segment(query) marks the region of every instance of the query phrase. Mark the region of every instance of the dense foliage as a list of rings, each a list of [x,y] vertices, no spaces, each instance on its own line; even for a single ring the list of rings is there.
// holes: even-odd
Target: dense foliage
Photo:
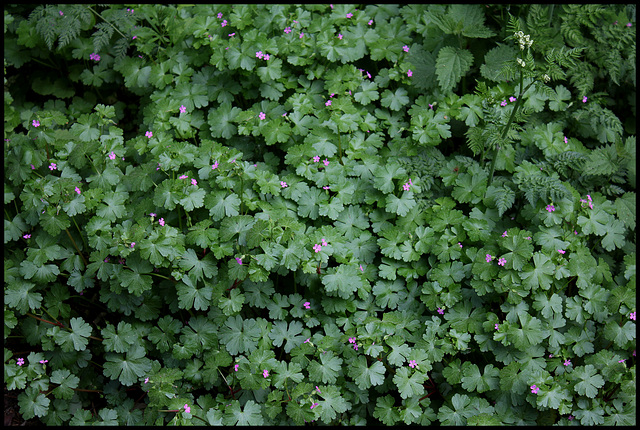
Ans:
[[[636,423],[636,218],[636,10],[634,5],[406,5],[85,5],[5,5],[4,152],[4,339],[4,386],[19,393],[20,414],[47,424],[191,425],[410,424],[477,425],[534,424],[631,425]]]

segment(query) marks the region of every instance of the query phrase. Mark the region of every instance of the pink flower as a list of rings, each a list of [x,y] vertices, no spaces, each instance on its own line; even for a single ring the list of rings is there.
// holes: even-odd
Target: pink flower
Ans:
[[[549,204],[550,205],[547,205],[545,209],[549,212],[551,212],[555,211],[555,207],[553,205]]]
[[[625,361],[625,359],[622,359],[617,362],[619,363],[624,363]]]
[[[321,390],[317,387],[319,386],[315,386],[316,390],[320,393],[321,393]]]
[[[185,175],[182,175],[178,178],[181,179],[186,179],[189,177]]]
[[[264,378],[266,378],[270,375],[269,374],[268,370],[264,369],[266,370],[263,370],[263,374]]]
[[[149,138],[153,137],[153,133],[151,131],[147,131],[145,134],[145,136]]]
[[[146,379],[145,377],[144,383],[147,384],[149,380],[148,376]]]
[[[181,105],[179,109],[180,113],[185,113],[186,111],[186,107],[183,105]]]
[[[27,234],[23,235],[24,240],[25,239],[27,239],[31,238],[31,234]]]
[[[260,120],[264,120],[266,117],[265,113],[261,112],[260,111],[259,116]]]
[[[39,363],[44,364],[48,362],[48,360],[40,360]]]
[[[587,197],[590,202],[592,201],[592,200],[589,194],[587,194]]]
[[[571,363],[569,359],[566,359],[563,364],[565,365],[563,366],[569,366]]]
[[[330,186],[323,186],[323,189],[328,190],[330,189]]]
[[[52,170],[53,171],[54,169],[55,171],[57,167],[56,163],[51,163],[49,167],[51,171]]]
[[[636,312],[631,312],[630,315],[630,319],[635,321],[636,319]]]
[[[459,241],[458,244],[460,247],[461,248],[463,248],[463,246]]]
[[[318,156],[314,156],[313,159],[313,161],[317,163],[318,162],[320,161],[320,157]]]
[[[233,33],[228,34],[228,37],[232,37],[235,36],[235,32]]]
[[[353,349],[357,351],[358,349],[358,348],[357,344],[354,344]]]
[[[33,120],[32,124],[34,127],[38,127],[40,126],[40,122],[36,120]]]
[[[507,105],[507,101],[505,100],[504,100],[499,104],[504,107],[505,106]]]
[[[237,373],[239,366],[239,364],[235,364],[234,367],[234,369]]]
[[[132,242],[131,244],[131,248],[134,248],[135,244],[135,242]]]
[[[115,153],[113,152],[112,151],[109,155],[109,158],[112,160],[114,160],[116,157]]]
[[[499,328],[499,324],[496,323],[494,327],[495,327],[495,330],[498,330]]]
[[[406,45],[404,45],[403,48],[404,52],[409,52],[409,47]]]
[[[78,194],[80,195],[81,193],[81,191],[76,185],[75,190],[77,193]]]
[[[348,18],[350,18],[354,15],[351,13],[347,13],[346,16]]]
[[[30,164],[31,169],[34,170],[35,170],[35,166],[32,164]]]
[[[373,24],[373,20],[370,20],[368,23],[368,25],[372,25]]]
[[[263,58],[266,62],[267,61],[270,59],[270,55],[269,54],[265,54]]]
[[[303,343],[307,343],[311,340],[310,339],[311,338],[306,339]]]
[[[24,359],[22,358],[18,358],[17,361],[18,366],[22,366],[24,363]]]
[[[218,161],[214,161],[216,162],[212,165],[212,170],[215,170],[218,166]]]
[[[586,103],[587,101],[587,96],[584,96],[582,100],[583,103]]]
[[[409,78],[410,77],[412,76],[412,71],[409,69],[407,74]]]
[[[325,106],[330,106],[332,104],[331,100],[327,100],[327,103],[326,101]]]
[[[238,264],[240,265],[244,264],[242,262],[242,259],[237,257],[235,259]]]
[[[627,27],[631,27],[632,25],[632,23],[627,23],[626,25]]]
[[[300,39],[302,39],[304,35],[305,34],[301,32],[299,36]]]
[[[416,360],[410,360],[409,362],[409,366],[413,368],[417,367],[417,363]]]
[[[223,15],[222,12],[220,12],[217,14],[217,18],[220,19],[221,19]]]
[[[197,181],[194,179],[191,180],[192,185],[197,185]]]
[[[310,408],[311,409],[312,409],[320,404],[318,403],[313,403]]]
[[[324,238],[322,238],[321,243],[322,241],[322,246],[328,246],[328,244]]]
[[[263,55],[262,51],[257,51],[256,53],[256,57],[261,59],[263,56]]]
[[[221,24],[222,27],[225,27],[227,24],[227,20],[223,20],[223,22]]]
[[[155,213],[150,213],[149,216],[153,218],[157,216],[156,215]]]
[[[338,37],[341,41],[343,37],[343,35],[342,34],[338,34]]]
[[[313,247],[314,251],[317,253],[322,249],[321,245],[317,244],[316,243]]]
[[[191,410],[189,406],[187,405],[189,404],[185,404],[184,407],[186,413],[190,413],[190,409]]]
[[[537,385],[533,385],[529,388],[531,388],[531,392],[534,394],[537,394],[539,390],[539,388],[535,386]]]
[[[444,309],[443,309],[439,307],[438,306],[437,312],[442,315],[443,313],[444,315]]]
[[[282,188],[286,188],[288,186],[286,182],[282,181],[280,183]]]
[[[565,144],[568,144],[568,139],[565,135],[564,137],[564,140]]]
[[[363,271],[364,273],[364,270],[361,264],[360,263],[359,267],[362,273]]]
[[[354,337],[350,338],[349,339],[349,343],[354,343],[356,342],[356,338]]]
[[[565,254],[566,251],[562,250],[563,249],[558,249],[557,251],[562,254]]]
[[[498,261],[498,265],[504,266],[506,262],[506,259],[504,258],[500,258]]]
[[[61,11],[59,11],[60,16],[63,16],[65,14]]]
[[[503,231],[505,232],[502,234],[502,237],[508,237],[507,231]]]
[[[511,96],[509,99],[510,102],[515,102],[517,99],[516,98]]]
[[[486,262],[491,262],[493,257],[490,254],[486,254],[486,258],[485,256]]]
[[[159,223],[162,227],[163,226],[165,225],[165,222],[163,218],[160,218]]]
[[[570,420],[570,421],[574,419],[574,416],[573,415],[569,415],[568,419]]]
[[[309,303],[308,301],[303,304],[303,305],[306,309],[310,309],[310,301]]]
[[[325,158],[325,160],[323,160],[324,165],[327,166],[329,165],[329,161]]]
[[[284,32],[288,34],[289,33],[292,31],[291,28],[292,27],[286,27],[284,30]]]

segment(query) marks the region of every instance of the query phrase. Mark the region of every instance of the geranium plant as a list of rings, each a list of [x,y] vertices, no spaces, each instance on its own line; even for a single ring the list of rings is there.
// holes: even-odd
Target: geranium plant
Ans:
[[[21,416],[52,425],[286,425],[320,424],[569,425],[635,425],[636,200],[635,5],[251,5],[145,5],[5,5],[5,128],[4,377],[7,390],[17,390]]]

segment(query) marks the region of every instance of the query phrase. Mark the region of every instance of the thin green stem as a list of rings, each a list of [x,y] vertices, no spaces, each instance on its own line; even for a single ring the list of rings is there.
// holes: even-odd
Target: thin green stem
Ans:
[[[67,227],[65,230],[67,234],[72,242],[78,253],[78,254],[82,259],[85,265],[85,267],[88,266],[88,263],[83,255],[79,249],[75,241],[71,235]]]
[[[102,17],[102,15],[94,10],[92,7],[88,6],[88,9],[92,11],[95,14],[100,17],[103,21],[107,23],[124,38],[126,38],[127,37],[111,23]]]
[[[87,248],[87,244],[85,241],[85,239],[75,219],[75,217],[71,217],[77,230],[78,230],[81,240],[82,239],[84,247]]]

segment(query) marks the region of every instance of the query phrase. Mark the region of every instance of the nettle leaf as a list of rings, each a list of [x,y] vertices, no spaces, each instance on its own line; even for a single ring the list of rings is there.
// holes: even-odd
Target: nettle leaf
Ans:
[[[444,46],[439,52],[436,61],[436,75],[441,88],[445,92],[452,90],[471,67],[473,60],[473,56],[469,50],[448,46]]]

